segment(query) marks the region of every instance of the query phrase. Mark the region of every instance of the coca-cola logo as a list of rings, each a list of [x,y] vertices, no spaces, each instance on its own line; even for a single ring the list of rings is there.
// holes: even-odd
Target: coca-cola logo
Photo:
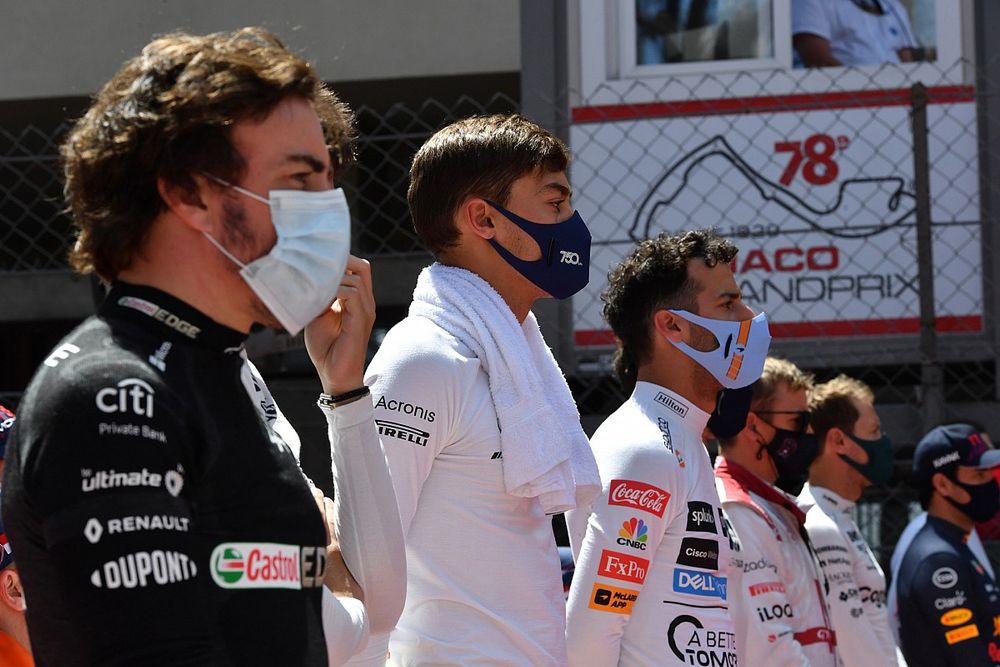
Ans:
[[[634,480],[612,480],[609,493],[608,504],[630,507],[651,513],[662,518],[671,495],[660,488]]]

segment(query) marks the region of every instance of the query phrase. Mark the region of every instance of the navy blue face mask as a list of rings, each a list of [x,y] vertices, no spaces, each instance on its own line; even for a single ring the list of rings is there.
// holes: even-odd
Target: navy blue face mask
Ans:
[[[578,210],[564,222],[552,224],[541,224],[524,219],[494,202],[485,200],[536,241],[542,253],[542,258],[530,261],[520,259],[501,246],[495,239],[489,239],[490,243],[505,261],[527,279],[556,299],[564,299],[580,291],[589,281],[591,235]]]

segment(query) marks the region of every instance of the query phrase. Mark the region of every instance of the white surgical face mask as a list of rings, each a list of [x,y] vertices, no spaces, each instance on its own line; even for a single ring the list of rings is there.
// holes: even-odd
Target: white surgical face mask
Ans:
[[[718,348],[708,352],[699,351],[682,342],[672,343],[681,351],[707,370],[724,388],[731,389],[741,388],[753,383],[761,376],[771,340],[766,314],[762,313],[750,320],[730,321],[705,318],[683,310],[672,310],[668,311],[710,331],[717,340]]]
[[[208,174],[214,180],[247,196],[269,205],[277,237],[276,245],[265,255],[245,265],[209,234],[204,234],[224,255],[240,267],[240,275],[287,331],[293,336],[330,306],[338,290],[347,264],[350,247],[350,215],[344,193],[340,188],[323,191],[271,190],[268,199]]]

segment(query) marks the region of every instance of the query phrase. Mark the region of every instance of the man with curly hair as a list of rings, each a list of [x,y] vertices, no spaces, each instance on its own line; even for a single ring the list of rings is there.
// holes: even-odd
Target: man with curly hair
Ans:
[[[33,653],[39,665],[328,665],[345,661],[365,639],[364,599],[373,604],[387,582],[402,583],[401,533],[388,471],[374,430],[371,399],[362,381],[366,345],[375,316],[369,266],[349,253],[349,215],[342,191],[332,188],[334,175],[351,160],[351,116],[310,66],[262,29],[203,35],[172,34],[152,41],[104,86],[62,146],[68,202],[78,233],[71,259],[77,270],[96,273],[112,287],[99,311],[65,338],[40,367],[24,395],[8,449],[3,513],[24,584]],[[337,508],[309,483],[296,463],[297,438],[272,424],[248,396],[253,378],[242,346],[254,322],[304,334],[324,390],[319,403],[328,420],[333,459],[365,473],[352,482],[338,478]],[[362,543],[386,565],[382,582],[372,582],[344,564]],[[391,627],[402,605],[402,588],[396,585],[395,612],[380,609]]]
[[[618,339],[617,371],[631,397],[598,428],[591,441],[600,472],[603,492],[588,506],[569,512],[567,518],[576,567],[568,601],[567,636],[570,665],[588,666],[633,665],[737,665],[738,642],[730,615],[728,585],[731,553],[739,543],[722,511],[703,434],[721,388],[746,387],[759,377],[770,340],[766,319],[744,304],[730,265],[737,252],[736,246],[706,230],[642,241],[611,273],[604,299],[604,316]]]

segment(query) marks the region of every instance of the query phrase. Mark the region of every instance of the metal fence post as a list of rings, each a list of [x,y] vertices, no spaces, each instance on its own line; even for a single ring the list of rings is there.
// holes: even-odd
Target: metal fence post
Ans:
[[[1000,27],[1000,4],[986,0],[976,0],[975,5],[974,23],[976,30],[976,59],[975,63],[978,118],[980,197],[982,212],[982,261],[984,284],[983,316],[986,330],[990,334],[995,358],[1000,352],[1000,330],[996,318],[1000,310],[1000,254],[1000,243],[995,223],[1000,211],[1000,191],[996,180],[1000,172],[1000,98],[1000,46],[994,36]],[[1000,399],[1000,381],[995,379],[994,398]]]
[[[535,0],[520,0],[521,53],[521,113],[549,130],[568,144],[569,140],[568,77],[568,32],[566,0],[553,0],[542,2]],[[547,300],[537,302],[533,308],[544,335],[564,373],[574,374],[576,361],[573,334],[573,312],[572,297],[561,301]]]
[[[911,114],[913,141],[914,183],[916,198],[918,277],[920,322],[921,380],[921,409],[924,419],[924,431],[929,430],[943,421],[944,411],[943,373],[938,361],[935,321],[934,269],[932,256],[933,237],[931,225],[930,176],[927,114],[928,92],[923,83],[916,83],[911,88]]]

